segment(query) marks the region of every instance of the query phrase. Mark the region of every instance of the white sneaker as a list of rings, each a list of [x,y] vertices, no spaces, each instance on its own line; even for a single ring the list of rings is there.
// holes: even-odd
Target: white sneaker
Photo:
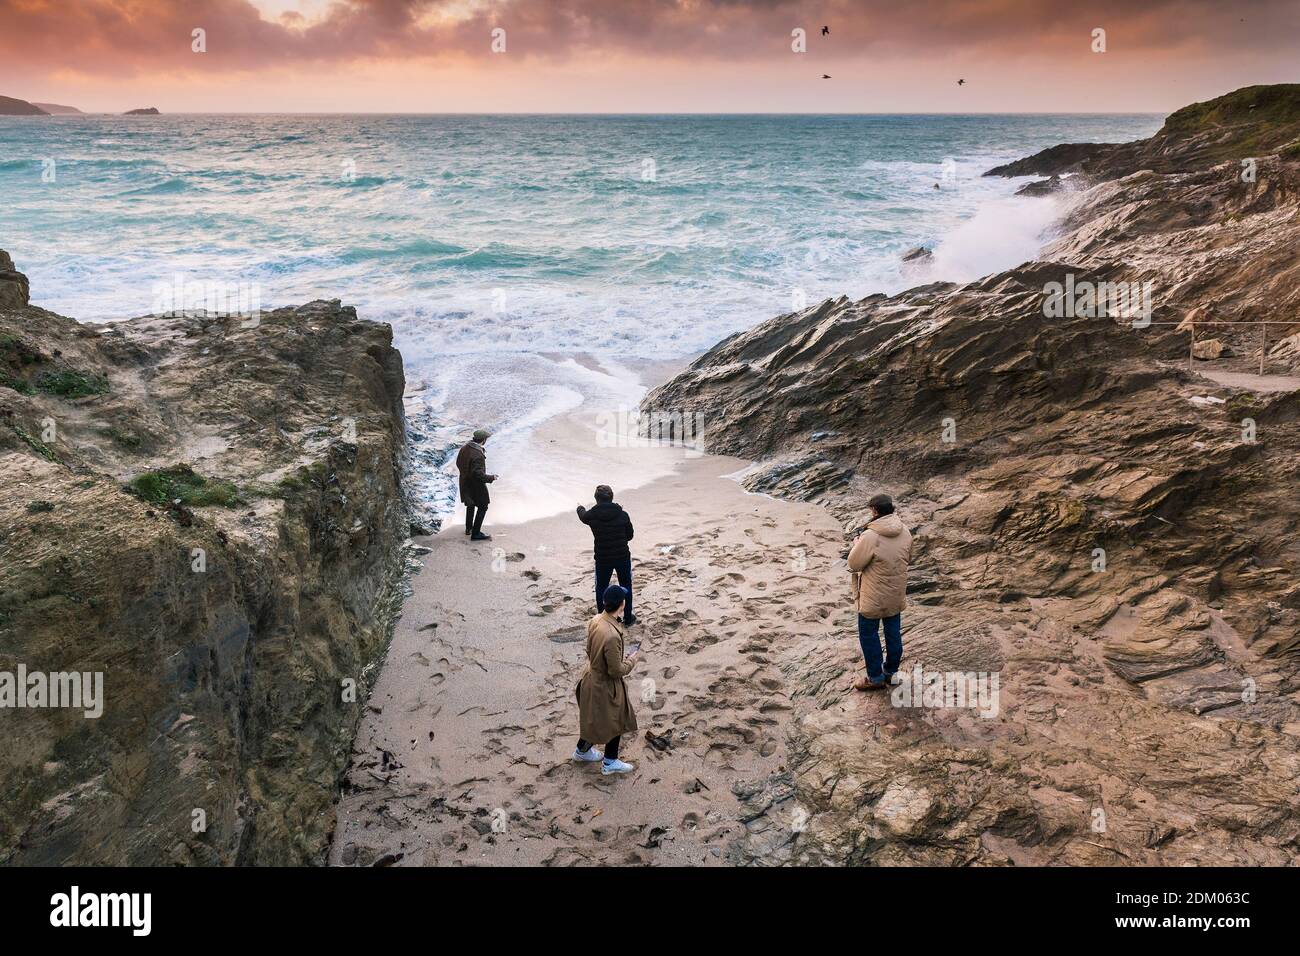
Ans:
[[[611,760],[605,759],[602,764],[601,771],[603,775],[607,775],[621,773],[628,773],[634,771],[634,766],[623,761],[616,759]]]
[[[590,747],[586,752],[575,750],[572,756],[573,761],[586,762],[591,762],[601,760],[602,756],[600,752],[596,751],[594,747]]]

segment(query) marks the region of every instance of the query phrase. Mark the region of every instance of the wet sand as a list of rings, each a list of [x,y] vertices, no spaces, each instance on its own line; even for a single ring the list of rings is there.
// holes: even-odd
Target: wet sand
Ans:
[[[585,665],[585,623],[595,609],[590,532],[571,511],[516,524],[488,526],[493,542],[470,543],[458,515],[440,534],[417,540],[428,548],[364,716],[339,807],[331,863],[341,865],[420,865],[725,864],[748,826],[737,793],[784,769],[795,704],[781,663],[816,642],[836,641],[844,648],[845,680],[854,658],[840,528],[823,509],[749,494],[731,476],[746,462],[709,456],[688,457],[681,448],[595,448],[592,441],[594,409],[589,404],[540,428],[533,439],[592,460],[591,474],[574,477],[574,504],[588,504],[604,459],[621,472],[637,462],[672,473],[615,496],[634,519],[633,563],[637,624],[629,638],[643,642],[642,660],[627,680],[641,730],[624,738],[620,756],[637,767],[625,776],[601,776],[598,763],[572,763],[578,717],[573,691]],[[644,740],[647,729],[671,740],[671,750],[661,753]]]

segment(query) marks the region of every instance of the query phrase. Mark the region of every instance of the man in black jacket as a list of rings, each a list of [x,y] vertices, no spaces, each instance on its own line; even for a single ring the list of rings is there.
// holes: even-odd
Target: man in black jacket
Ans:
[[[613,491],[608,485],[599,485],[595,491],[596,506],[589,510],[581,505],[577,507],[577,516],[592,529],[594,541],[595,573],[595,590],[598,608],[612,573],[617,573],[618,584],[628,593],[624,605],[624,624],[628,626],[638,623],[632,611],[632,585],[631,558],[628,543],[633,539],[634,529],[629,516],[613,499]]]
[[[486,456],[485,445],[491,434],[482,428],[473,432],[473,440],[461,448],[458,454],[456,464],[459,471],[459,488],[461,497],[466,507],[466,535],[470,536],[472,541],[490,541],[492,536],[482,533],[481,529],[490,500],[487,484],[495,481],[497,475],[486,473]]]

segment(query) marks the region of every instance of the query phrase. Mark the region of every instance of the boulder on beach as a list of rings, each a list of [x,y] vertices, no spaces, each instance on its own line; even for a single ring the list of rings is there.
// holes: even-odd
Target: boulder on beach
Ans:
[[[1213,360],[1232,355],[1231,348],[1218,338],[1196,341],[1192,347],[1192,354],[1195,359],[1204,360]]]

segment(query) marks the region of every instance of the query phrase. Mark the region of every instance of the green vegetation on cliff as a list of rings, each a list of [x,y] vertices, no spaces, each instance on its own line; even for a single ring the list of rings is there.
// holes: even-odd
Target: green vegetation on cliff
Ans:
[[[194,472],[188,465],[179,464],[170,468],[142,474],[131,480],[128,486],[134,494],[146,501],[163,504],[178,500],[188,506],[195,507],[210,506],[233,507],[243,503],[235,485],[228,481],[207,479]]]

